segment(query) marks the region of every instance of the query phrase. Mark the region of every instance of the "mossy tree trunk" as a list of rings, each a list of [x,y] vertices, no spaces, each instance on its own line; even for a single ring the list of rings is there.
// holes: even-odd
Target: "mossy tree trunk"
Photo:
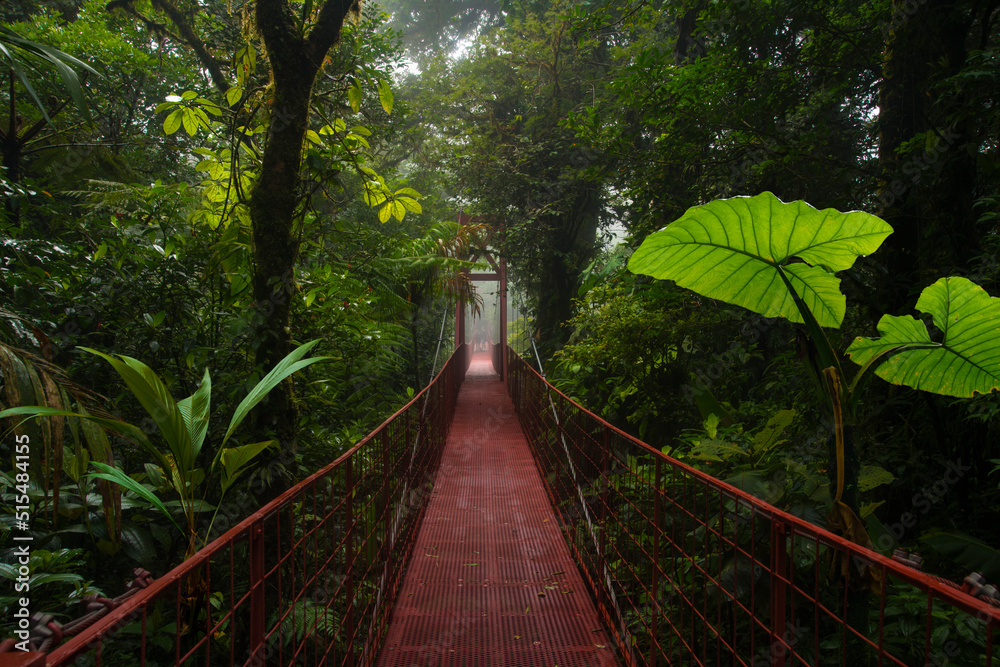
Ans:
[[[300,29],[298,19],[287,0],[256,0],[256,24],[265,44],[271,71],[273,94],[270,104],[270,125],[258,180],[250,196],[249,208],[252,225],[254,276],[252,280],[253,294],[259,317],[255,340],[257,361],[266,370],[271,368],[290,351],[289,317],[299,245],[295,221],[300,212],[299,186],[303,143],[308,123],[313,83],[329,50],[339,41],[344,20],[359,11],[359,0],[327,0],[319,7],[313,26],[304,34]],[[266,404],[257,415],[256,428],[261,439],[269,430],[278,436],[284,452],[295,449],[296,415],[290,380],[286,381],[270,393]]]

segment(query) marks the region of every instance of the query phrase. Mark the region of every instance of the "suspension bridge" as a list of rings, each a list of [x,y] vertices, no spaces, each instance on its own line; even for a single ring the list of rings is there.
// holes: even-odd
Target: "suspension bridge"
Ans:
[[[139,571],[131,589],[119,598],[90,600],[87,616],[63,626],[49,617],[34,618],[32,653],[0,653],[0,665],[30,666],[295,665],[361,667],[586,667],[694,665],[773,666],[1000,665],[995,650],[1000,610],[994,591],[971,576],[960,586],[920,572],[902,555],[887,559],[673,459],[612,426],[564,396],[503,342],[475,355],[465,341],[464,316],[458,316],[455,351],[428,387],[349,451],[238,524],[175,569],[155,579]],[[485,279],[500,279],[500,299],[506,296],[503,266]]]

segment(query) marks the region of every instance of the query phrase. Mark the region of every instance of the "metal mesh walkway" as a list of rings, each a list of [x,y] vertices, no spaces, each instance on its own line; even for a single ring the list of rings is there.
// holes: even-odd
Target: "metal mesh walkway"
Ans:
[[[380,667],[609,667],[619,664],[563,537],[508,396],[487,355],[475,356],[464,383],[429,505],[401,589],[378,663]]]

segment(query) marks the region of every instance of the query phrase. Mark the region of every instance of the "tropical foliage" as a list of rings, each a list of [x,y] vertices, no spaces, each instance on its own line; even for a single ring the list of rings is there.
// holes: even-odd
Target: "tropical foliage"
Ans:
[[[1000,9],[994,2],[603,0],[351,3],[337,2],[138,0],[9,1],[0,5],[0,398],[3,410],[34,408],[50,418],[5,418],[0,503],[12,507],[16,492],[15,437],[31,441],[30,526],[37,550],[31,562],[54,612],[77,615],[77,598],[92,589],[113,597],[138,564],[159,575],[208,538],[345,450],[436,372],[438,340],[449,340],[453,298],[474,299],[463,272],[484,244],[506,255],[524,309],[510,320],[520,351],[538,349],[550,378],[573,397],[666,452],[819,523],[838,497],[860,518],[877,550],[921,549],[935,572],[960,579],[996,554],[1000,413],[992,329],[1000,286],[998,117]],[[270,373],[307,341],[323,361],[276,382]],[[903,631],[908,601],[899,591],[891,607]],[[271,386],[252,411],[240,410],[255,388]],[[838,441],[847,453],[842,474],[836,464]],[[483,224],[456,225],[460,210]],[[829,437],[839,410],[843,438]]]

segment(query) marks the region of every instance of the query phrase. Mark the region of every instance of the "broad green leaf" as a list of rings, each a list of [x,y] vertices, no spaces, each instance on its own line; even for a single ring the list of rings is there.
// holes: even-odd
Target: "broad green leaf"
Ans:
[[[365,183],[364,198],[367,205],[373,207],[385,202],[388,198],[384,184],[377,181],[370,181]]]
[[[185,532],[174,519],[172,514],[157,496],[120,470],[111,466],[94,461],[92,464],[103,472],[99,473],[92,473],[86,477],[106,480],[117,484],[134,492],[159,510],[175,525],[180,532]]]
[[[345,136],[345,142],[350,149],[356,150],[359,145],[367,149],[371,149],[369,142],[362,136],[350,133]]]
[[[392,202],[388,202],[380,208],[378,213],[379,219],[381,223],[385,223],[389,220],[392,215]]]
[[[144,467],[149,481],[153,486],[158,488],[166,486],[167,488],[171,488],[169,485],[169,481],[165,478],[162,470],[157,466],[147,462]]]
[[[406,211],[406,207],[398,200],[394,200],[387,206],[391,206],[391,210],[392,216],[396,218],[398,221],[402,221],[405,215]]]
[[[206,479],[206,472],[201,468],[197,468],[190,471],[183,482],[184,486],[187,490],[187,495],[193,496],[193,491]]]
[[[302,345],[291,352],[276,365],[249,393],[239,405],[235,411],[222,442],[224,444],[247,415],[273,388],[286,378],[301,369],[316,362],[328,360],[332,357],[313,357],[302,361],[302,357],[318,343],[318,339]]]
[[[191,108],[191,111],[199,127],[205,127],[207,128],[210,124],[210,120],[204,108]]]
[[[349,103],[353,111],[357,113],[360,109],[363,93],[360,83],[356,78],[354,83],[348,90],[348,97]]]
[[[200,106],[200,111],[205,114],[206,123],[208,122],[207,113],[217,117],[222,116],[222,111],[215,103],[208,99],[199,97],[196,101]]]
[[[177,403],[178,408],[188,429],[193,454],[196,459],[205,440],[209,424],[211,395],[211,381],[208,369],[206,368],[201,384],[195,393]]]
[[[158,550],[150,532],[145,528],[132,523],[127,523],[122,527],[121,542],[125,553],[141,565],[147,566],[154,562],[158,554]]]
[[[233,107],[241,100],[244,92],[242,87],[238,86],[233,86],[226,93],[226,99],[228,106]]]
[[[698,441],[690,451],[689,455],[694,458],[698,459],[718,461],[723,461],[735,456],[747,456],[748,452],[735,444],[719,439]]]
[[[703,427],[711,440],[717,439],[718,427],[720,423],[720,417],[716,414],[712,412],[703,422]]]
[[[397,200],[405,209],[418,214],[422,212],[422,206],[414,199],[407,196],[400,196]]]
[[[191,516],[195,513],[214,511],[217,507],[209,503],[203,499],[191,498],[193,499],[173,500],[165,502],[164,505],[169,508],[174,507],[182,509],[186,515]]]
[[[167,135],[171,135],[180,129],[184,115],[184,108],[175,108],[167,117],[164,122],[164,130]]]
[[[194,136],[197,132],[199,126],[197,117],[193,109],[185,108],[181,110],[182,112],[182,120],[185,131],[191,136]]]
[[[858,473],[857,483],[861,491],[867,491],[882,485],[890,484],[897,479],[893,474],[881,467],[872,465],[864,465]],[[864,513],[861,518],[864,518]]]
[[[977,393],[986,394],[1000,388],[1000,298],[992,297],[976,284],[963,277],[946,277],[924,289],[916,305],[917,311],[931,315],[934,326],[941,332],[939,341],[935,341],[923,322],[912,317],[884,315],[877,326],[881,339],[857,338],[846,351],[854,362],[863,366],[884,355],[887,359],[874,370],[878,376],[891,383],[955,397],[971,397]]]
[[[88,449],[79,445],[75,450],[71,450],[66,446],[63,457],[63,472],[69,476],[72,481],[77,482],[84,473],[90,461]]]
[[[768,421],[764,428],[755,435],[751,449],[754,454],[760,454],[768,452],[784,442],[780,437],[787,427],[792,424],[796,415],[796,410],[780,410],[773,415]]]
[[[219,203],[226,201],[228,198],[228,192],[227,188],[218,186],[216,183],[211,185],[207,186],[203,192],[203,196],[210,202]]]
[[[786,285],[788,281],[821,326],[839,327],[844,317],[846,301],[834,272],[850,268],[858,257],[874,252],[892,231],[891,227],[877,216],[862,212],[843,213],[833,209],[818,210],[803,201],[784,203],[768,191],[756,196],[719,200],[690,208],[681,218],[646,238],[627,264],[632,272],[675,281],[679,285],[710,298],[741,306],[768,317],[784,317],[800,324],[804,319]]]
[[[391,114],[393,109],[394,101],[394,96],[388,81],[383,79],[379,81],[379,97],[381,105],[387,114]]]
[[[873,512],[885,503],[885,501],[879,501],[877,502],[864,504],[860,509],[859,517],[866,520],[866,526],[875,544],[878,544],[877,536],[872,534],[872,530],[867,521],[868,517],[872,515]]]
[[[769,484],[774,485],[770,475],[764,471],[754,470],[747,470],[736,474],[724,480],[727,483],[747,493],[749,493],[759,498],[765,499],[768,497],[770,489]]]
[[[90,348],[81,347],[84,351],[99,356],[109,362],[119,374],[129,388],[153,419],[167,443],[171,452],[184,473],[194,466],[195,455],[192,449],[188,429],[174,399],[158,376],[142,362],[128,356],[114,357]]]
[[[241,473],[243,468],[267,448],[278,443],[273,440],[265,441],[222,450],[221,457],[223,468],[222,473],[221,488],[224,493]]]
[[[319,130],[319,134],[324,135],[336,134],[337,133],[346,130],[346,123],[341,119],[335,119],[334,123],[326,125]]]

